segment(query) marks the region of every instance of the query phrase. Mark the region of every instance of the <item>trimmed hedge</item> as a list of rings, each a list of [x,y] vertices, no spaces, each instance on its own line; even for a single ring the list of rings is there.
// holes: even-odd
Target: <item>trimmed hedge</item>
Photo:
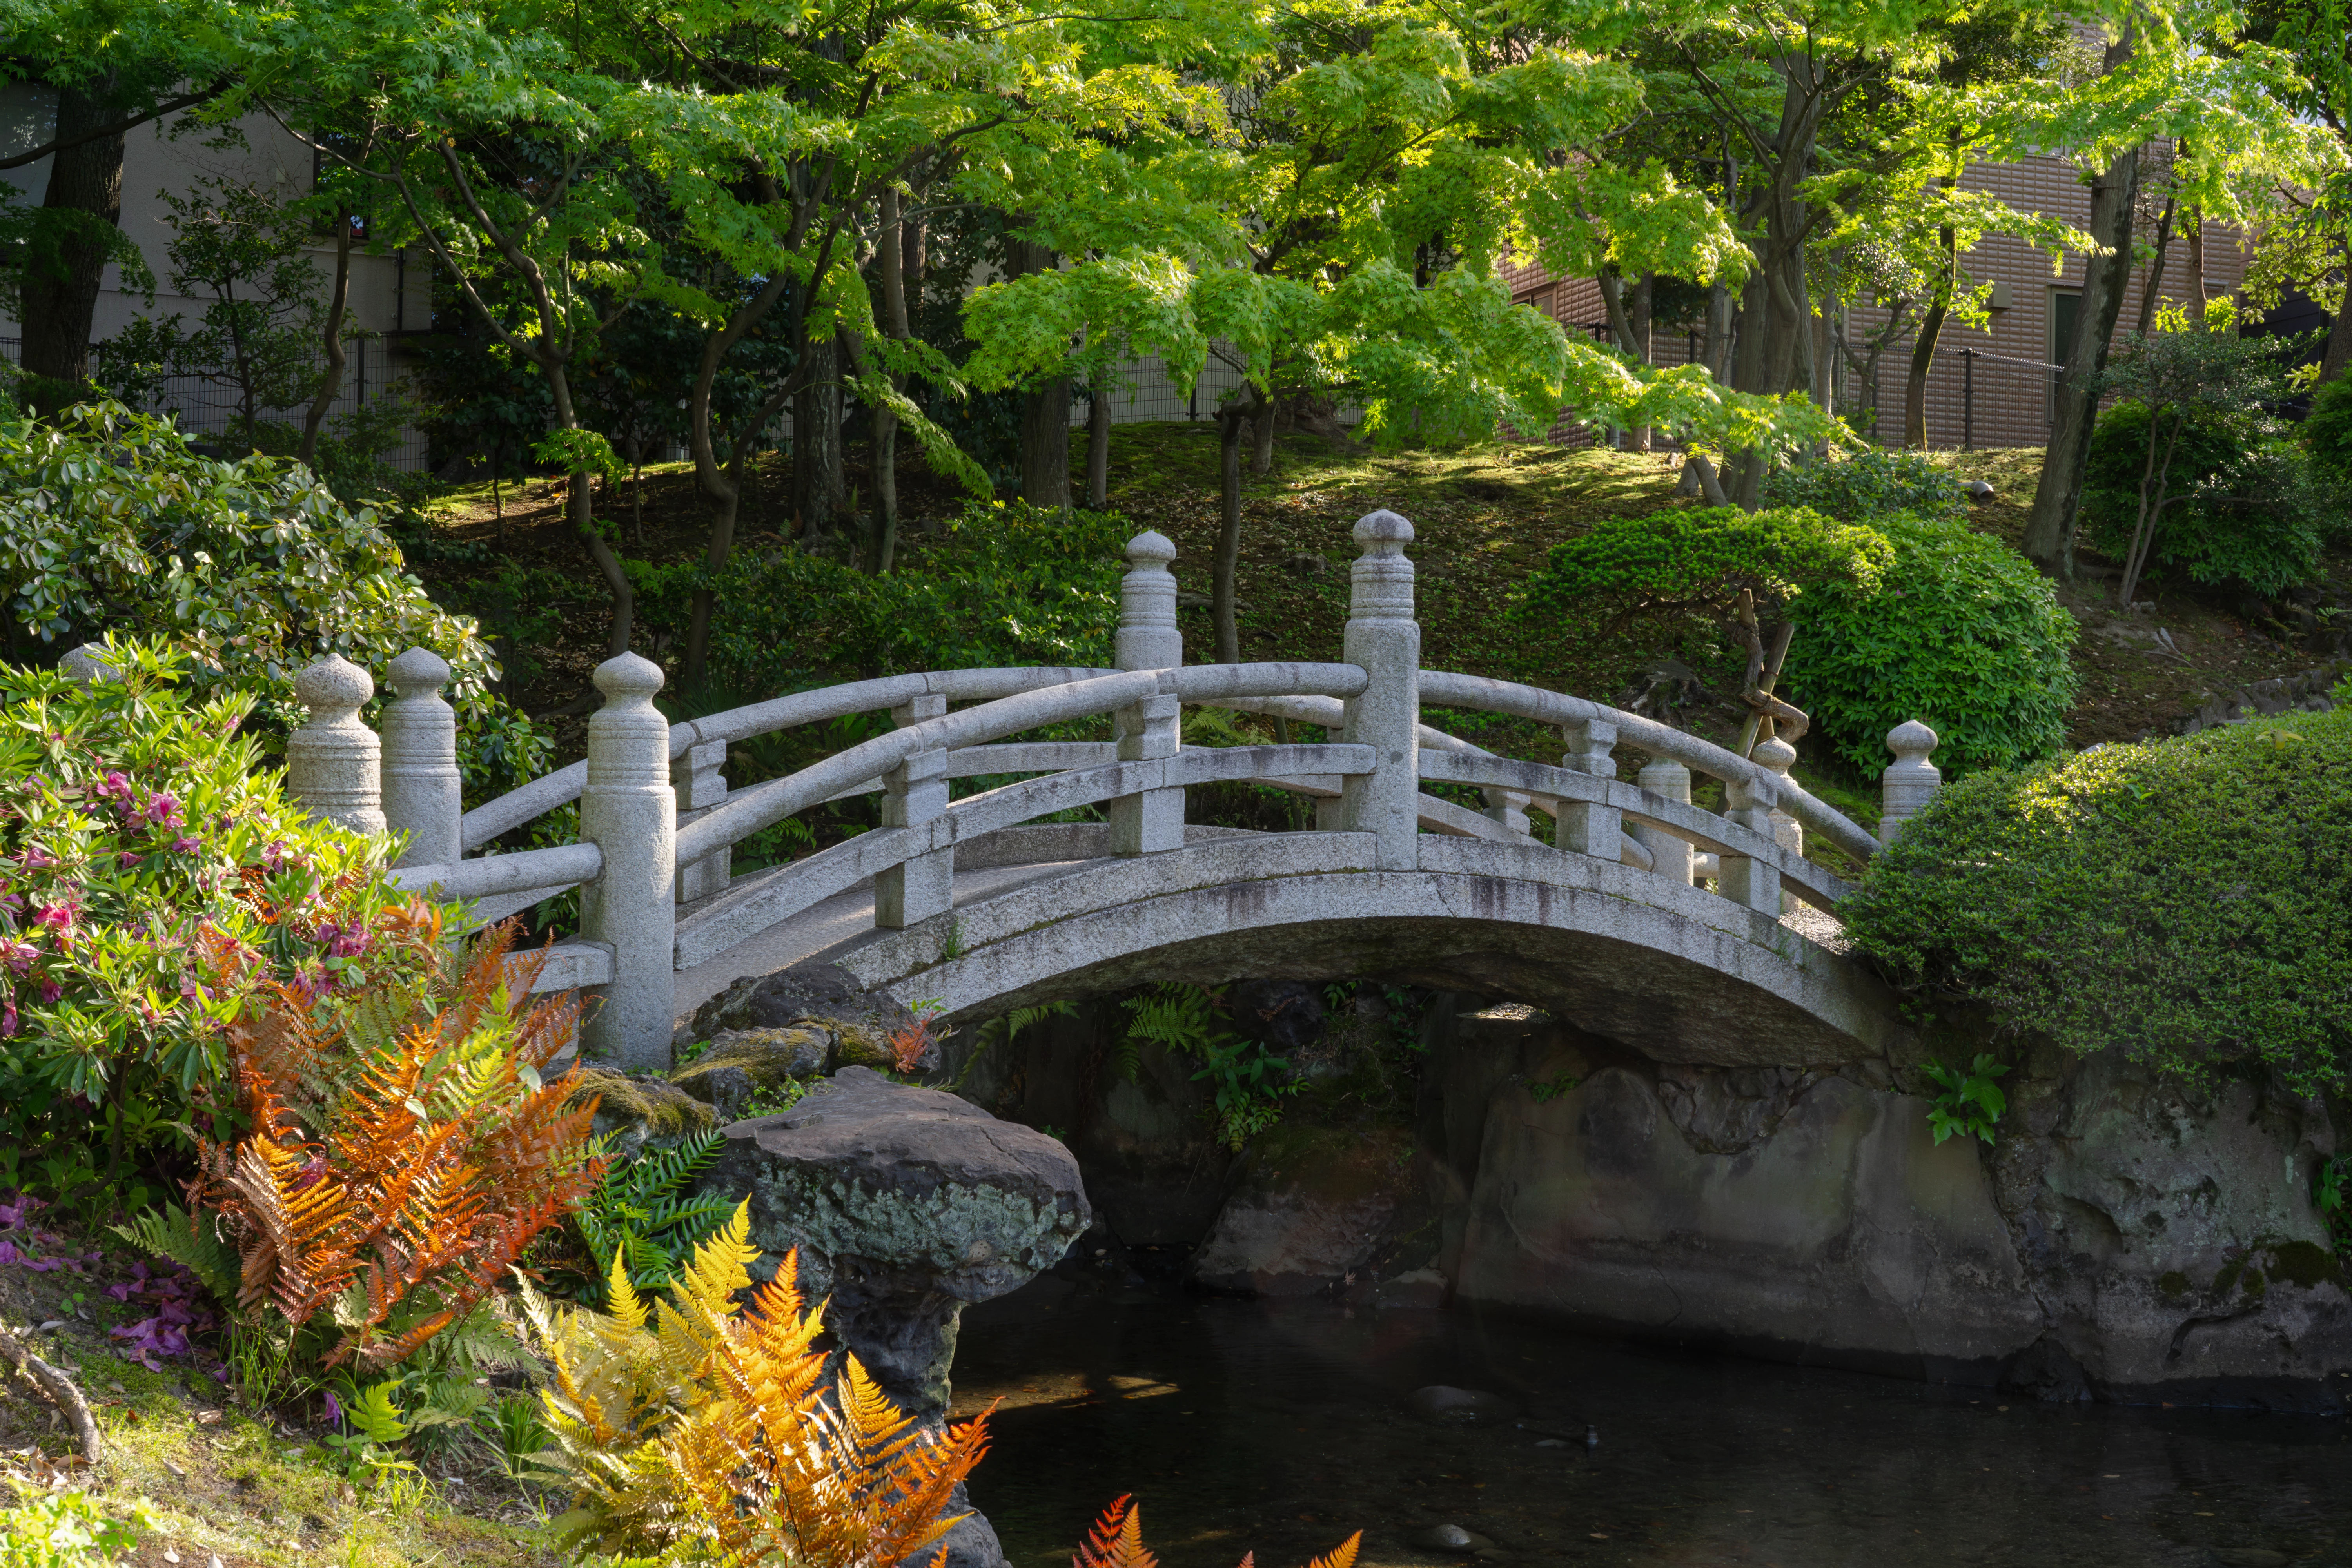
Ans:
[[[1843,912],[1853,939],[1924,1003],[1948,996],[1990,1004],[2011,1024],[2082,1053],[2111,1048],[2157,1068],[2198,1079],[2250,1067],[2273,1070],[2298,1095],[2344,1088],[2352,1044],[2352,712],[2338,709],[2216,730],[2189,739],[2100,747],[2029,771],[1984,773],[1948,787],[1874,864]]]
[[[2065,744],[2065,717],[2080,684],[2069,657],[2077,631],[2049,582],[2001,540],[1974,531],[1962,519],[1895,515],[1872,520],[1892,546],[1893,561],[1877,593],[1832,580],[1796,599],[1789,614],[1797,626],[1783,689],[1811,715],[1837,754],[1868,776],[1886,766],[1885,733],[1906,720],[1918,718],[1938,731],[1936,763],[1950,776],[2020,764],[2058,751]]]

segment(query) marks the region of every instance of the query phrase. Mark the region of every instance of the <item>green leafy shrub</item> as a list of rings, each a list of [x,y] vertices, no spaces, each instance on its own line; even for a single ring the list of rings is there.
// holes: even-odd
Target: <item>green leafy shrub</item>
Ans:
[[[1900,515],[1877,520],[1893,558],[1877,592],[1844,582],[1827,581],[1792,605],[1790,614],[1797,627],[1781,689],[1807,711],[1839,757],[1868,776],[1889,763],[1884,737],[1895,725],[1916,717],[1937,731],[1937,763],[1950,777],[1990,767],[2011,767],[2057,751],[2065,742],[2064,720],[2079,684],[2070,656],[2077,629],[2048,581],[1999,539],[1973,531],[1963,521]]]
[[[1921,1070],[1938,1087],[1928,1113],[1935,1142],[1940,1144],[1952,1136],[1974,1136],[1989,1145],[1995,1142],[1995,1127],[2006,1109],[2006,1100],[1995,1080],[2012,1070],[1990,1054],[1979,1053],[1965,1069],[1932,1060],[1922,1065]]]
[[[2111,1048],[2162,1070],[2201,1078],[2239,1068],[2273,1070],[2299,1096],[2343,1086],[2352,1023],[2352,714],[2340,710],[2246,724],[2144,745],[2108,745],[2022,772],[1987,773],[1947,787],[1874,863],[1843,911],[1851,935],[1926,1007],[1961,998],[1990,1005],[2009,1023],[2082,1053]]]
[[[1121,1003],[1128,1014],[1123,1068],[1133,1077],[1136,1042],[1150,1041],[1174,1054],[1189,1056],[1203,1064],[1192,1077],[1213,1086],[1213,1115],[1221,1140],[1235,1151],[1280,1120],[1283,1100],[1302,1089],[1288,1061],[1259,1041],[1243,1037],[1225,1026],[1223,994],[1196,985],[1166,983]]]
[[[291,682],[301,667],[331,649],[372,670],[381,689],[390,661],[413,646],[430,647],[453,668],[449,697],[461,714],[461,755],[505,789],[526,781],[539,758],[517,750],[515,731],[524,721],[488,690],[499,668],[472,618],[448,614],[430,599],[371,510],[352,510],[295,461],[256,456],[227,463],[200,457],[171,425],[109,403],[73,406],[51,424],[0,420],[0,628],[12,659],[49,657],[108,633],[161,640],[185,651],[190,679],[255,693],[262,717],[281,730],[301,720]],[[498,741],[487,752],[478,736],[494,730]]]
[[[1743,591],[1765,605],[1787,605],[1820,584],[1842,583],[1864,595],[1874,593],[1894,557],[1885,539],[1874,529],[1841,523],[1808,509],[1746,512],[1728,507],[1686,509],[1636,518],[1610,518],[1584,534],[1553,546],[1545,567],[1529,580],[1517,616],[1572,629],[1570,634],[1611,638],[1632,633],[1675,632],[1691,616],[1716,622],[1728,617]]]
[[[138,1207],[141,1181],[168,1182],[189,1149],[185,1128],[211,1126],[225,1078],[224,1030],[261,990],[282,983],[320,996],[406,975],[433,961],[424,907],[383,881],[385,843],[310,820],[261,763],[255,739],[240,732],[253,699],[220,689],[198,700],[186,689],[184,656],[149,645],[114,642],[109,652],[121,679],[80,686],[54,671],[0,667],[0,1182],[62,1198],[100,1184],[100,1169],[129,1186],[86,1200],[103,1212],[116,1197]]]
[[[1764,482],[1764,499],[1774,508],[1808,508],[1832,519],[1848,522],[1871,521],[1898,512],[1934,516],[1964,514],[1967,506],[1958,479],[1922,452],[1867,447],[1843,458],[1793,465],[1775,470]]]
[[[1039,510],[1019,502],[973,505],[908,563],[881,577],[793,548],[738,560],[719,580],[720,626],[712,658],[720,678],[755,690],[790,689],[817,672],[868,676],[925,669],[1030,665],[1110,666],[1128,527],[1110,514]],[[696,572],[640,574],[640,615],[651,625],[683,631]]]
[[[85,1491],[67,1490],[37,1497],[0,1513],[0,1568],[107,1568],[138,1547],[139,1529],[153,1529],[153,1521],[139,1509],[127,1522],[110,1518]]]
[[[2241,583],[2267,596],[2310,580],[2316,572],[2328,524],[2326,501],[2305,452],[2285,439],[2284,423],[2259,412],[2200,408],[2180,414],[2178,438],[2168,435],[2175,412],[2168,412],[2157,444],[2171,447],[2164,508],[2154,527],[2147,552],[2149,562],[2200,584]],[[2126,401],[2107,409],[2097,420],[2086,468],[2082,505],[2083,535],[2094,547],[2120,560],[2128,549],[2139,512],[2139,489],[2147,469],[2151,415],[2146,404]]]
[[[2352,378],[2341,377],[2319,386],[2312,394],[2309,413],[2299,427],[2298,436],[2318,477],[2339,487],[2352,487]]]

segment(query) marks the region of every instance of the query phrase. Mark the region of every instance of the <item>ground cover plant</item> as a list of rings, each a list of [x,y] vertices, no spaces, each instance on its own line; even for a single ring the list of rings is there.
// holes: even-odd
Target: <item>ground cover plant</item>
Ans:
[[[2295,1094],[2341,1092],[2352,1066],[2352,1036],[2342,1004],[2352,975],[2352,714],[2340,710],[2250,723],[2151,744],[2105,746],[2027,769],[1985,773],[1947,786],[1873,866],[1844,913],[1852,935],[1929,1015],[1964,1001],[1989,1005],[2007,1024],[2081,1053],[2106,1050],[2193,1080],[2244,1072],[2272,1072]]]

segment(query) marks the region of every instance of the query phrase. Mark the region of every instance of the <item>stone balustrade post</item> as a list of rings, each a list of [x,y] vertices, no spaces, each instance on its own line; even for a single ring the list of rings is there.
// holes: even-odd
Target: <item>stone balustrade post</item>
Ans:
[[[948,848],[925,854],[876,874],[876,925],[900,930],[952,908],[953,849]],[[948,752],[941,748],[917,752],[884,774],[883,827],[921,826],[943,816],[949,806]],[[892,710],[894,723],[902,729],[945,715],[948,704],[945,696],[925,694]]]
[[[1415,535],[1408,519],[1382,509],[1360,518],[1352,533],[1361,553],[1352,568],[1350,614],[1343,637],[1343,659],[1367,670],[1367,689],[1346,701],[1341,741],[1372,748],[1375,772],[1344,779],[1339,816],[1345,829],[1374,834],[1374,866],[1382,870],[1412,870],[1418,864],[1418,738],[1421,635],[1414,615],[1414,568],[1403,550]]]
[[[1723,898],[1775,920],[1781,911],[1780,877],[1776,867],[1748,857],[1726,854],[1719,857],[1717,888]],[[1772,834],[1771,812],[1777,804],[1777,793],[1770,782],[1727,780],[1726,818],[1768,839]]]
[[[698,742],[671,761],[670,774],[677,803],[677,826],[682,828],[725,802],[729,784],[721,772],[729,751],[724,740]],[[694,863],[678,867],[675,887],[676,902],[686,903],[727,890],[731,878],[731,847],[727,846]]]
[[[599,665],[592,676],[606,701],[589,720],[586,779],[580,801],[581,839],[596,844],[604,858],[600,874],[581,890],[582,935],[612,946],[614,976],[583,1028],[583,1055],[629,1071],[662,1070],[670,1067],[674,1013],[676,797],[670,780],[668,721],[652,704],[665,679],[658,665],[634,654],[624,654]]]
[[[1691,843],[1655,827],[1635,823],[1626,830],[1653,854],[1653,870],[1681,886],[1690,886],[1694,879],[1696,853]],[[1635,781],[1642,791],[1686,806],[1691,802],[1691,773],[1684,764],[1658,756],[1640,769]]]
[[[86,685],[120,679],[120,671],[107,660],[105,646],[90,641],[68,651],[59,659],[58,668],[67,678],[79,684]]]
[[[1481,790],[1486,807],[1482,814],[1508,831],[1524,835],[1531,832],[1528,810],[1532,798],[1528,793],[1488,785]]]
[[[1622,858],[1622,815],[1616,806],[1562,800],[1558,819],[1558,847],[1615,863]],[[1561,761],[1564,768],[1602,779],[1614,779],[1617,771],[1612,751],[1617,740],[1617,725],[1612,721],[1599,719],[1562,726],[1569,747]]]
[[[1775,736],[1759,742],[1751,752],[1751,758],[1785,784],[1798,754],[1794,745]],[[1771,837],[1780,847],[1801,858],[1803,851],[1803,825],[1776,802],[1769,814]],[[1799,900],[1784,891],[1780,901],[1783,914],[1791,911]]]
[[[1115,643],[1118,666],[1124,670],[1174,668],[1183,665],[1182,637],[1176,622],[1176,581],[1167,567],[1176,555],[1173,543],[1154,531],[1131,539],[1126,549],[1130,567],[1122,578],[1119,620]],[[1183,789],[1167,787],[1118,797],[1108,804],[1111,853],[1131,857],[1182,847],[1185,804]],[[1181,704],[1174,696],[1150,697],[1113,714],[1114,735],[1121,762],[1154,760],[1175,755],[1181,745]]]
[[[367,671],[337,654],[330,654],[299,672],[294,682],[296,698],[309,710],[308,721],[289,734],[285,778],[289,791],[312,816],[360,833],[382,835],[387,827],[381,804],[381,758],[379,738],[359,717],[360,709],[373,696],[374,685]]]
[[[1905,824],[1927,807],[1941,785],[1941,773],[1927,760],[1940,740],[1936,731],[1916,718],[1891,730],[1885,742],[1897,759],[1882,774],[1882,814],[1878,837],[1882,846],[1892,844]]]
[[[407,836],[398,864],[403,867],[452,865],[462,858],[463,783],[457,758],[457,715],[441,694],[452,673],[448,663],[422,647],[409,649],[393,661],[387,674],[395,695],[383,717],[381,776],[383,816],[388,831]]]

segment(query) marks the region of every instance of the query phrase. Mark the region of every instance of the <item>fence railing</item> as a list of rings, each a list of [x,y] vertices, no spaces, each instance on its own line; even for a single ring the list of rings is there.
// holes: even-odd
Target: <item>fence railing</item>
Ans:
[[[331,654],[300,672],[295,689],[310,717],[289,739],[288,784],[314,814],[361,832],[403,835],[396,881],[470,903],[484,922],[572,888],[581,889],[581,937],[558,948],[540,984],[601,986],[604,999],[583,1028],[583,1049],[634,1069],[667,1064],[677,972],[703,964],[820,901],[872,879],[876,928],[905,931],[950,914],[959,857],[978,864],[1171,854],[1228,829],[1187,828],[1185,789],[1242,779],[1314,799],[1314,826],[1273,837],[1297,841],[1288,861],[1336,870],[1413,871],[1452,863],[1425,846],[1435,834],[1591,858],[1689,889],[1696,883],[1775,923],[1793,900],[1834,911],[1850,886],[1801,851],[1808,830],[1865,860],[1934,795],[1936,735],[1915,721],[1891,733],[1879,837],[1811,795],[1790,775],[1794,747],[1768,740],[1749,758],[1634,713],[1519,683],[1421,668],[1407,520],[1381,510],[1360,520],[1342,662],[1186,665],[1175,617],[1174,547],[1155,532],[1129,542],[1113,668],[1018,668],[929,672],[846,683],[673,725],[652,704],[664,678],[652,661],[625,653],[594,670],[605,704],[591,718],[585,759],[467,813],[461,807],[446,663],[422,648],[394,660],[381,738],[358,717],[374,691],[369,673]],[[720,771],[731,742],[853,713],[887,710],[896,727],[792,773],[730,794]],[[829,800],[879,794],[882,826],[794,862],[734,877],[730,848],[754,833]],[[1421,722],[1423,705],[1501,713],[1559,728],[1568,746],[1558,765],[1500,757]],[[1328,743],[1188,748],[1179,736],[1185,704],[1272,715],[1325,727]],[[578,841],[514,853],[468,853],[576,799]],[[1110,742],[1014,742],[1010,736],[1108,715]],[[978,774],[1030,776],[957,800],[948,782]],[[1694,773],[1723,781],[1722,813],[1691,805]],[[1426,792],[1423,783],[1478,790],[1481,810]],[[1633,783],[1617,779],[1618,746],[1647,755]],[[1039,823],[1078,807],[1101,807],[1100,824]],[[68,658],[84,677],[105,674],[94,648]],[[1555,819],[1550,846],[1528,833],[1532,811]]]

